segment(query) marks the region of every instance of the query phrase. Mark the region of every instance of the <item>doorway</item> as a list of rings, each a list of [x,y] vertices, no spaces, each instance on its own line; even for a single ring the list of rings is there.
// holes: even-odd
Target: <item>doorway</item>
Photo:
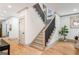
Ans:
[[[19,20],[19,43],[24,45],[25,43],[25,22],[24,17],[21,17]]]

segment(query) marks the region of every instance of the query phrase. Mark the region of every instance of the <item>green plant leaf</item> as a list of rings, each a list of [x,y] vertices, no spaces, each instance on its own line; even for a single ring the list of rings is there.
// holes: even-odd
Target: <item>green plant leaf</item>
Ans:
[[[69,30],[65,24],[64,27],[61,28],[61,31],[59,31],[59,34],[64,36],[68,36],[67,35],[69,31],[67,30]]]

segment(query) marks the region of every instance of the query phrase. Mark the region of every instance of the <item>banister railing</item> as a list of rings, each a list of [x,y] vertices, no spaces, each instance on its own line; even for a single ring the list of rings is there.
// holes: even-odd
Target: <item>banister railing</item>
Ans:
[[[45,21],[45,17],[44,13],[41,8],[38,2],[37,4],[36,4],[33,6],[36,10],[42,19],[44,23]]]
[[[54,19],[50,22],[49,26],[45,29],[45,45],[46,47],[46,42],[47,44],[49,37],[50,39],[51,34],[51,32],[52,34],[55,28],[55,16]]]
[[[55,28],[55,17],[54,15],[53,19],[51,19],[49,23],[42,29],[45,34],[45,45],[46,47],[46,42],[47,44],[49,37],[50,39],[51,34],[51,32],[52,34]],[[35,8],[38,13],[42,19],[43,22],[45,22],[45,17],[44,13],[39,4],[39,3],[36,4],[32,7]]]

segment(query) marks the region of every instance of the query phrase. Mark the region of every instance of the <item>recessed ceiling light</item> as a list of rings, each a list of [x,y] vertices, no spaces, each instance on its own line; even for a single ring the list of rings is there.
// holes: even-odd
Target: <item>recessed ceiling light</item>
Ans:
[[[8,5],[8,8],[12,8],[12,5]]]
[[[78,11],[76,10],[78,9],[73,9],[74,12]]]

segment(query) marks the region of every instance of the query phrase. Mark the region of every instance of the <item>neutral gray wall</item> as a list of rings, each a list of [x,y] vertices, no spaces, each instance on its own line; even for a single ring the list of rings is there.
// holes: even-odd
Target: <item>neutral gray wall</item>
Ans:
[[[64,26],[65,24],[66,26],[67,24],[69,31],[67,38],[70,39],[74,39],[74,36],[79,35],[79,28],[71,28],[70,25],[70,17],[71,15],[67,16],[65,16],[61,17],[60,23],[61,21],[60,26],[60,28]]]

